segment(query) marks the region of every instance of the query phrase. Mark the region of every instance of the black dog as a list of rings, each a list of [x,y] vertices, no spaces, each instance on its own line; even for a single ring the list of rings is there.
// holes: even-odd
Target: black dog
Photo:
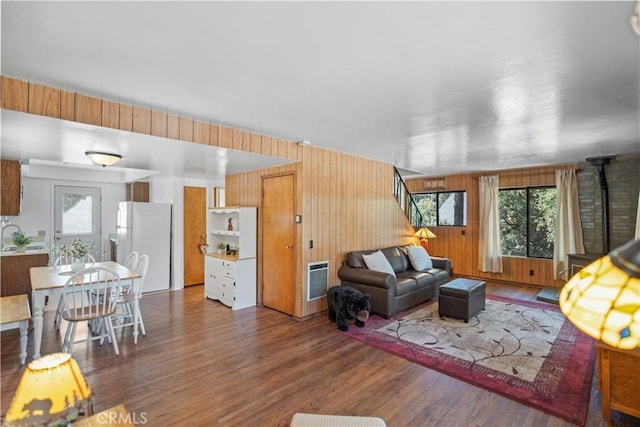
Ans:
[[[369,294],[364,294],[353,287],[340,285],[330,288],[327,293],[328,313],[329,320],[336,323],[339,331],[347,331],[349,328],[345,321],[355,319],[355,325],[360,328],[364,326],[364,322],[368,319],[370,310]]]

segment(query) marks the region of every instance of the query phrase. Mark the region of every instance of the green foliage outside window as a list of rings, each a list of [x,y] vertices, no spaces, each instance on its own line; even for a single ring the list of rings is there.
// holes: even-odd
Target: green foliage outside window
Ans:
[[[554,232],[556,216],[556,187],[531,187],[529,188],[505,189],[499,190],[499,205],[503,255],[543,258],[552,258],[554,246]]]
[[[466,225],[466,192],[462,191],[444,192],[431,193],[413,194],[412,197],[416,203],[423,218],[423,223],[413,225],[436,226],[462,226]]]

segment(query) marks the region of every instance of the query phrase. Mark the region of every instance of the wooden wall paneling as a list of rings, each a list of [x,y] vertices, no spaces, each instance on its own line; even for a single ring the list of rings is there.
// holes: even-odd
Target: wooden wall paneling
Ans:
[[[242,130],[233,128],[232,131],[232,144],[231,148],[235,150],[242,150],[243,146],[243,136],[244,132]]]
[[[339,213],[339,207],[341,204],[337,190],[339,176],[336,172],[338,170],[338,156],[336,152],[331,151],[329,154],[328,174],[331,179],[327,189],[329,197],[328,203],[330,207],[329,222],[330,239],[329,254],[331,269],[329,277],[337,277],[337,271],[341,264],[340,249],[341,247],[339,230],[341,229]],[[337,284],[337,282],[330,282],[329,285]]]
[[[76,121],[75,106],[76,108],[75,97],[75,93],[62,90],[60,92],[60,118],[64,120],[72,121]]]
[[[271,138],[268,136],[262,135],[261,138],[261,151],[260,151],[262,154],[270,156],[271,154]]]
[[[252,134],[251,132],[243,131],[242,136],[242,146],[241,150],[247,152],[251,152],[251,142]]]
[[[279,139],[279,157],[284,158],[288,158],[289,148],[289,147],[292,143],[288,141],[283,139]]]
[[[211,135],[211,128],[210,124],[205,122],[199,121],[194,121],[193,132],[193,142],[206,145],[210,145]]]
[[[120,104],[119,121],[119,129],[127,131],[133,131],[133,107],[125,104]]]
[[[270,137],[270,155],[275,157],[279,157],[279,150],[278,139],[274,137]]]
[[[151,135],[152,119],[152,111],[149,109],[134,107],[133,110],[133,132],[147,135]]]
[[[154,136],[163,137],[168,137],[168,114],[166,113],[153,110],[151,113],[151,125],[150,134]]]
[[[262,136],[259,134],[255,133],[251,133],[250,136],[249,143],[249,147],[248,151],[255,153],[261,153],[262,151]]]
[[[28,91],[28,113],[56,118],[60,118],[60,90],[46,87],[41,85],[30,83]]]
[[[232,148],[233,144],[233,129],[228,127],[219,126],[218,131],[218,143],[219,147],[226,148]]]
[[[174,115],[168,114],[167,117],[167,137],[172,139],[179,140],[180,138],[180,118]]]
[[[218,125],[210,124],[210,145],[213,146],[219,146],[219,129]]]
[[[15,111],[24,112],[28,112],[29,104],[29,85],[27,82],[2,76],[0,88],[2,92],[0,96],[2,108]]]
[[[75,121],[77,122],[99,126],[102,126],[102,100],[98,98],[77,94],[76,93],[75,102]]]
[[[194,130],[194,121],[188,118],[180,117],[180,140],[187,142],[193,142]]]
[[[140,108],[133,106],[133,132],[149,135],[151,134],[151,110],[147,109]]]
[[[106,100],[102,100],[102,126],[117,129],[119,128],[120,107],[119,103],[113,102]]]
[[[330,152],[326,150],[322,150],[322,159],[320,180],[320,186],[322,193],[321,203],[319,213],[322,219],[322,239],[323,243],[322,260],[326,260],[331,261],[331,254],[333,254],[334,243],[332,242],[331,229],[333,225],[330,221],[331,217],[331,205],[337,202],[336,195],[331,193],[331,182],[334,178],[332,175]],[[297,144],[287,143],[287,149],[291,146]],[[330,264],[335,267],[333,262]]]

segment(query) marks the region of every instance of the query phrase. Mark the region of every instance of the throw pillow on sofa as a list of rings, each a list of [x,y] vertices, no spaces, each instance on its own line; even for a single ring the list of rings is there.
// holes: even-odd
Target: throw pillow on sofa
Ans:
[[[362,256],[365,263],[368,269],[395,275],[395,273],[391,265],[387,259],[382,252],[379,250],[368,255],[364,254]]]
[[[407,254],[412,265],[414,270],[418,271],[422,271],[434,268],[433,267],[433,264],[431,259],[426,250],[421,246],[415,247],[407,247]]]

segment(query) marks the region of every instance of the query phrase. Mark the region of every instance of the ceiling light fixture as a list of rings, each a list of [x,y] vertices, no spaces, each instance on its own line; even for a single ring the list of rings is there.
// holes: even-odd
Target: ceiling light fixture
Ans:
[[[86,151],[85,154],[89,159],[97,165],[104,167],[112,165],[119,161],[122,157],[121,155],[103,152],[93,151]]]

